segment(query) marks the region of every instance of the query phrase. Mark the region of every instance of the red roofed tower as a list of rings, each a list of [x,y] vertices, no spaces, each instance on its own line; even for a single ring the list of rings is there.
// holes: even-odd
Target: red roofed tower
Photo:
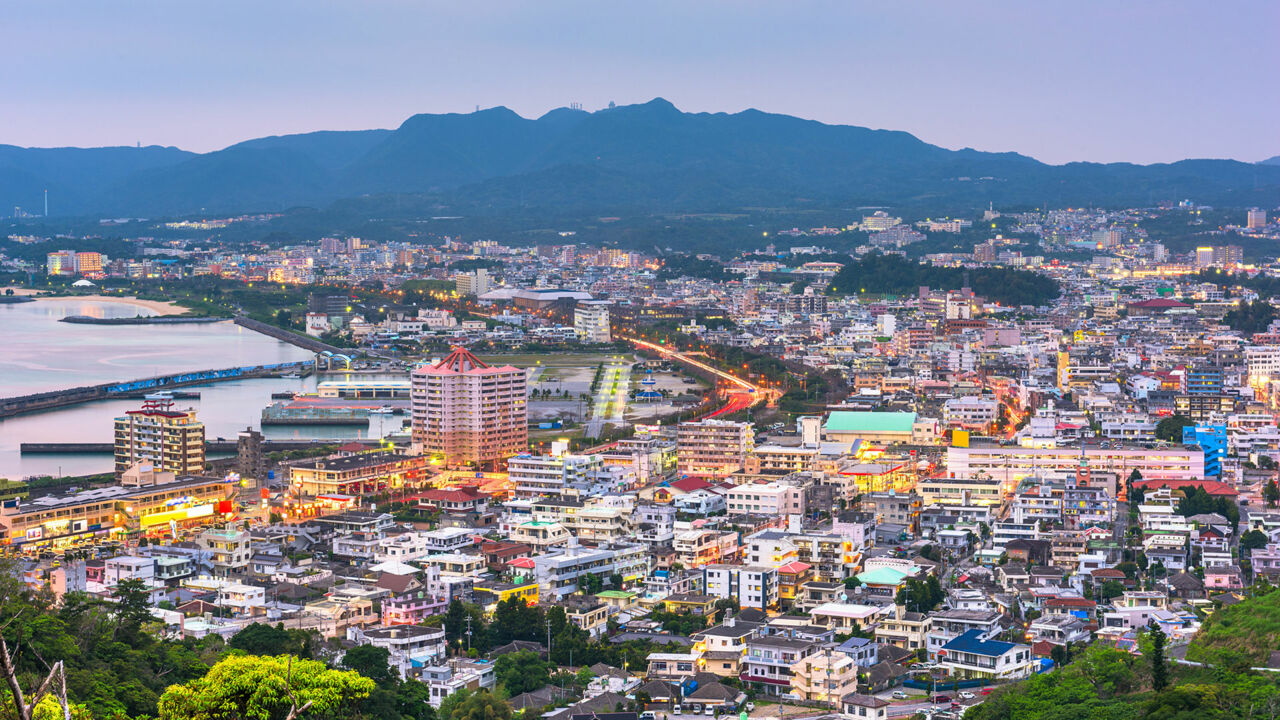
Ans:
[[[441,457],[446,465],[498,466],[512,455],[527,449],[527,399],[525,370],[508,365],[495,367],[482,362],[469,351],[459,346],[441,361],[418,368],[412,374],[412,434],[414,443],[426,454]]]

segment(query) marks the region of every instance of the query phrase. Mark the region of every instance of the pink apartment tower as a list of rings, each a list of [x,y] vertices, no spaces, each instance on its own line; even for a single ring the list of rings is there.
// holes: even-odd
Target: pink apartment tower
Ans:
[[[441,457],[446,466],[499,467],[513,455],[527,450],[527,407],[526,370],[507,365],[496,367],[487,365],[466,349],[456,347],[447,357],[438,362],[417,368],[412,372],[412,440],[425,455]]]

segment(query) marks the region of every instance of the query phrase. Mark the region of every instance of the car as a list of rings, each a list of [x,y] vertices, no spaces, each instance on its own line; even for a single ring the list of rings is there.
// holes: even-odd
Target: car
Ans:
[[[754,703],[749,701],[745,703],[745,708],[748,712],[753,711],[754,711],[755,707]]]
[[[897,690],[892,693],[892,699],[905,699],[909,697],[907,693],[901,690]]]
[[[958,693],[958,697],[962,699],[973,699],[977,696],[973,693],[968,691],[963,691]]]
[[[657,720],[657,717],[655,711],[645,711],[639,714],[639,720]]]
[[[979,693],[980,695],[985,696],[991,694],[992,690],[991,688],[983,688]]]
[[[704,716],[710,716],[714,717],[716,713],[714,707],[710,706],[705,706],[703,713]]]
[[[934,703],[949,703],[951,700],[951,696],[939,694],[934,697]]]
[[[683,715],[683,710],[681,705],[674,705],[672,709],[672,713],[670,714],[677,715]]]

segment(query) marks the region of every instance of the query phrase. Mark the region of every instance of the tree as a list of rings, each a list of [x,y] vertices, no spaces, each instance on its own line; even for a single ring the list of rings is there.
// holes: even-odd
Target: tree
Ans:
[[[601,591],[603,587],[603,583],[600,576],[590,573],[578,577],[578,585],[579,591],[585,595],[593,595]]]
[[[1269,543],[1269,538],[1264,532],[1257,530],[1252,530],[1243,534],[1240,541],[1241,556],[1250,553],[1254,549],[1265,547]]]
[[[1164,690],[1168,683],[1168,670],[1165,657],[1165,648],[1168,638],[1153,620],[1148,626],[1147,634],[1150,642],[1150,658],[1153,689],[1158,692]]]
[[[1275,507],[1280,500],[1280,490],[1275,479],[1271,479],[1264,487],[1263,494],[1267,507]]]
[[[149,592],[141,579],[129,579],[120,582],[116,587],[114,593],[117,600],[115,613],[118,621],[117,636],[131,641],[136,638],[143,624],[154,620],[151,613]]]
[[[1191,426],[1195,424],[1191,419],[1183,415],[1175,414],[1161,420],[1157,425],[1155,431],[1155,435],[1157,439],[1172,443],[1182,443],[1182,429],[1187,426]]]
[[[229,718],[252,718],[293,720],[303,718],[350,717],[357,701],[369,696],[375,686],[374,682],[353,671],[332,670],[319,662],[285,655],[273,657],[243,655],[229,657],[215,664],[205,676],[187,683],[170,686],[159,700],[159,720],[223,720]]]
[[[1099,589],[1100,602],[1108,602],[1114,598],[1123,595],[1124,591],[1124,585],[1116,580],[1107,580]]]
[[[289,654],[308,659],[313,657],[313,637],[311,632],[298,629],[285,629],[282,622],[274,626],[262,623],[253,623],[234,635],[228,644],[231,648],[241,650],[251,655]]]
[[[495,676],[509,695],[516,695],[537,690],[547,685],[550,680],[548,664],[540,658],[538,654],[530,651],[502,654],[495,662],[494,667]]]
[[[379,685],[386,685],[394,682],[396,677],[389,664],[389,650],[371,645],[359,645],[346,652],[342,660],[342,665],[372,680]]]
[[[443,701],[437,713],[438,720],[510,720],[512,712],[510,707],[503,698],[487,690],[472,691],[463,689],[452,694]]]

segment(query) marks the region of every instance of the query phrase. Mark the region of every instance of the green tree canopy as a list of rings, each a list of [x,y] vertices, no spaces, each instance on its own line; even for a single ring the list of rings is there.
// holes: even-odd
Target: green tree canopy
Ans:
[[[258,720],[288,720],[292,718],[343,718],[352,716],[357,701],[369,696],[375,686],[374,682],[353,671],[332,670],[320,662],[288,656],[230,656],[214,665],[205,676],[187,683],[170,686],[159,700],[159,720],[228,720],[234,718]]]

